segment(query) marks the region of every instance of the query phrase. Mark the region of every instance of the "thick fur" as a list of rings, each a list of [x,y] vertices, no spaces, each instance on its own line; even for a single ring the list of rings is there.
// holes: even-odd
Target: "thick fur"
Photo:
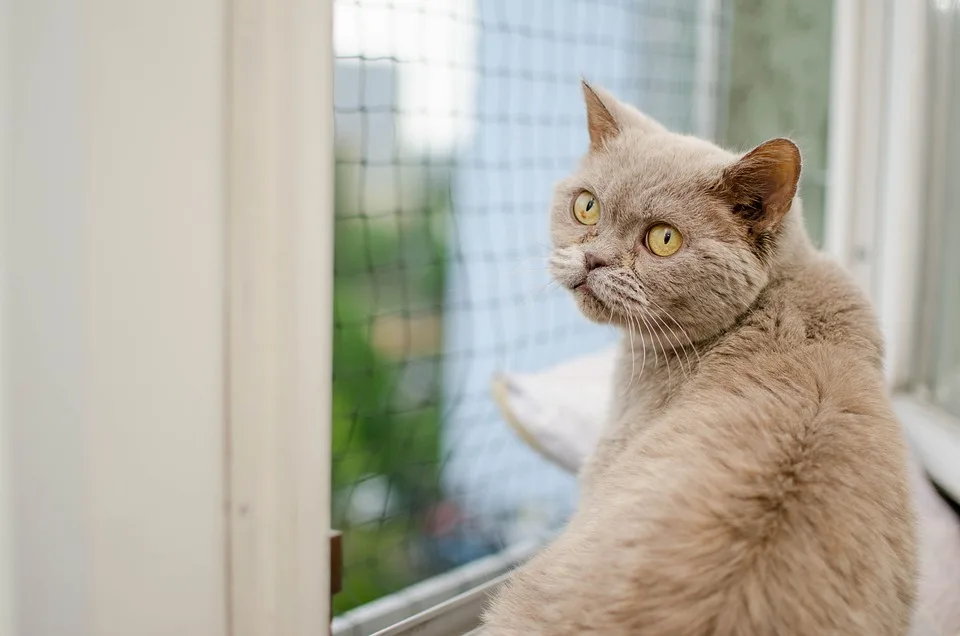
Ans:
[[[897,636],[908,633],[916,587],[915,524],[907,482],[906,451],[884,387],[881,338],[869,303],[846,275],[812,248],[803,229],[799,199],[794,198],[800,166],[796,147],[785,139],[768,143],[741,157],[699,139],[673,134],[608,94],[585,86],[592,146],[580,169],[557,186],[552,218],[554,278],[572,290],[582,311],[591,319],[621,326],[624,336],[613,415],[604,436],[582,472],[580,508],[557,540],[518,570],[500,590],[485,615],[486,633],[501,636],[597,634],[659,636]],[[684,245],[671,257],[656,257],[642,243],[647,227],[665,221],[681,230]],[[597,196],[602,214],[596,226],[579,225],[570,212],[571,201],[585,188]],[[587,251],[609,265],[588,271]]]

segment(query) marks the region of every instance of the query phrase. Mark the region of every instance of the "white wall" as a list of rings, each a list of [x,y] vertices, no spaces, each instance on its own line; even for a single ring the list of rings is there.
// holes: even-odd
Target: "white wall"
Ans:
[[[13,62],[9,82],[9,188],[3,199],[3,362],[2,425],[12,470],[12,523],[17,615],[21,636],[149,635],[216,636],[226,633],[224,489],[224,50],[225,0],[169,0],[161,2],[122,0],[4,0],[0,21],[11,33],[1,39]],[[0,599],[9,564],[0,559]],[[0,634],[7,632],[0,600]]]

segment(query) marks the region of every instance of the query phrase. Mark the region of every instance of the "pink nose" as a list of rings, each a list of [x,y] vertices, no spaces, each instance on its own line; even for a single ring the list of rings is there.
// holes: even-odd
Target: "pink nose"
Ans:
[[[610,264],[592,252],[588,252],[583,255],[584,264],[587,266],[587,271],[591,272],[599,267],[605,267]]]
[[[585,252],[585,266],[588,272],[600,267],[608,266],[608,263],[600,257],[595,254],[591,252]]]

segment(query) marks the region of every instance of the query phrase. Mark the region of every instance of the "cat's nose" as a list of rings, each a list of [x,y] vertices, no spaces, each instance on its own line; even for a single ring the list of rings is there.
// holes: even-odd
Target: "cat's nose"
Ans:
[[[600,267],[608,266],[608,262],[592,252],[585,252],[585,266],[588,272]]]

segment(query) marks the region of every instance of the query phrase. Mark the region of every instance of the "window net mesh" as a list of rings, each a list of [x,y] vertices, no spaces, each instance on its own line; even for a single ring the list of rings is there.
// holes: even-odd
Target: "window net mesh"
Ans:
[[[581,319],[569,297],[549,281],[547,211],[553,183],[571,170],[587,147],[581,76],[634,104],[672,129],[712,135],[723,86],[725,15],[718,0],[335,0],[336,233],[335,237],[333,463],[334,527],[344,533],[343,591],[334,598],[334,612],[338,614],[558,526],[570,514],[576,498],[575,479],[540,458],[510,431],[489,396],[493,374],[506,370],[536,370],[613,341],[614,333]]]

